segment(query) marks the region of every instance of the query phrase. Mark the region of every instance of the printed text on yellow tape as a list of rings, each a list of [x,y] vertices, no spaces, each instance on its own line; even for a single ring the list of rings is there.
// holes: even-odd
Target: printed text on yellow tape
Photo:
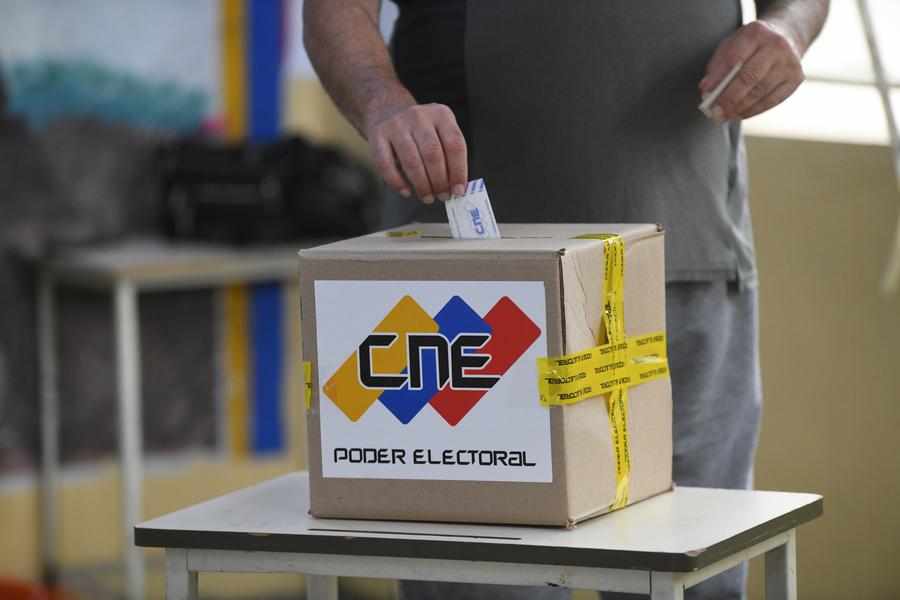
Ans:
[[[538,383],[541,403],[545,406],[570,404],[595,396],[623,389],[668,375],[665,332],[630,338],[618,343],[610,343],[580,352],[562,356],[537,359]]]

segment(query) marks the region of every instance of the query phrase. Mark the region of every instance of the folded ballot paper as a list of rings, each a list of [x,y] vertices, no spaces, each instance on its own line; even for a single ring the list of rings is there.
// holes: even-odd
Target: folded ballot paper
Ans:
[[[452,235],[455,239],[501,238],[483,178],[469,182],[465,195],[459,196],[453,195],[445,204]]]

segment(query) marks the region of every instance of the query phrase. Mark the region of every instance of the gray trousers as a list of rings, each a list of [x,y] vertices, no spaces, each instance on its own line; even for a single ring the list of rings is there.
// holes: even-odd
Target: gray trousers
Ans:
[[[667,340],[673,392],[674,479],[677,485],[746,489],[752,487],[752,469],[761,418],[761,389],[758,354],[758,314],[756,289],[738,290],[736,285],[724,282],[675,282],[666,285]],[[400,584],[401,600],[553,600],[570,598],[568,589],[405,581]],[[690,600],[743,600],[746,596],[746,566],[737,567],[688,590],[685,597]],[[603,594],[603,600],[637,600],[642,596],[629,594]]]

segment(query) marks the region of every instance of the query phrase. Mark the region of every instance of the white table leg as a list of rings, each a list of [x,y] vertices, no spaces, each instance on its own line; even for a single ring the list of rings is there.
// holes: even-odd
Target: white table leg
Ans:
[[[41,465],[41,493],[42,577],[45,584],[56,585],[58,576],[58,503],[59,455],[59,412],[55,320],[54,283],[52,275],[43,269],[39,275],[37,301],[40,389]]]
[[[765,553],[765,596],[767,600],[797,600],[796,565],[796,530],[791,530],[788,535],[788,542]]]
[[[651,600],[684,600],[684,586],[683,575],[678,573],[658,572],[651,572],[650,576],[651,586]]]
[[[338,578],[335,576],[321,575],[307,575],[307,600],[338,600]]]
[[[198,573],[194,571],[189,571],[187,567],[187,549],[166,549],[165,553],[166,589],[166,600],[198,600]]]
[[[140,522],[142,493],[141,466],[142,439],[140,389],[140,353],[137,291],[132,282],[124,280],[117,283],[114,296],[115,314],[115,339],[118,393],[119,422],[119,446],[121,467],[123,546],[124,550],[127,599],[132,600],[142,600],[144,593],[144,575],[141,549],[133,544],[133,530],[135,525]]]

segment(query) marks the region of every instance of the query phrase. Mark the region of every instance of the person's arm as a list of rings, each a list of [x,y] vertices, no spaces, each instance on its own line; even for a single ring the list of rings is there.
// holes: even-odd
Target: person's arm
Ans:
[[[805,78],[801,63],[801,58],[820,31],[827,16],[829,0],[756,0],[757,20],[738,29],[720,44],[707,66],[706,75],[698,85],[701,95],[709,93],[739,61],[744,63],[737,75],[719,97],[711,109],[715,122],[722,123],[734,119],[748,118],[771,109],[789,97]]]
[[[323,85],[338,107],[368,141],[377,168],[390,186],[405,196],[411,196],[410,183],[424,203],[431,203],[435,197],[445,201],[451,192],[462,195],[467,183],[466,144],[452,111],[446,106],[438,104],[420,105],[398,79],[378,27],[381,0],[304,0],[304,42],[313,65]]]

